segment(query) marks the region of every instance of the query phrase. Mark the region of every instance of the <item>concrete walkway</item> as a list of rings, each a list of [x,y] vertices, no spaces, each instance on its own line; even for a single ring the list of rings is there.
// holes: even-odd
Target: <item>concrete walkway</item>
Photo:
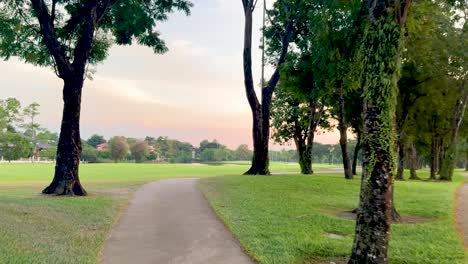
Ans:
[[[181,264],[215,264],[219,263],[232,264],[248,264],[253,263],[242,250],[237,241],[216,216],[196,186],[197,179],[169,179],[149,183],[140,188],[119,221],[114,228],[104,247],[100,263],[107,264],[164,264],[168,263]]]
[[[468,183],[464,183],[458,190],[457,192],[456,203],[456,221],[458,225],[459,231],[462,232],[465,248],[467,248],[468,250]],[[468,178],[468,173],[463,173],[462,175],[466,178]]]

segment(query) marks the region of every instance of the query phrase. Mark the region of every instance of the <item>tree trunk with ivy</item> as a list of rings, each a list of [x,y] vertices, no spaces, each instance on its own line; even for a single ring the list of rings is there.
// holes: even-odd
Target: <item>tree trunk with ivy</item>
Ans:
[[[397,81],[401,48],[402,25],[406,18],[409,2],[402,2],[403,6],[394,6],[396,2],[381,0],[370,0],[368,4],[369,12],[367,30],[363,40],[364,88],[363,95],[364,99],[363,174],[361,187],[360,204],[357,214],[354,243],[349,263],[356,264],[388,264],[388,249],[393,206],[393,181],[395,166],[394,158],[395,153],[394,120],[396,105],[396,97],[398,92]]]

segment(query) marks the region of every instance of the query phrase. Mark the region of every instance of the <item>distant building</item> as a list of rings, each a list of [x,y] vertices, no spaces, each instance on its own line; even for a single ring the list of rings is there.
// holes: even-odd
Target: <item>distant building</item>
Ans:
[[[97,152],[98,151],[104,151],[108,149],[108,145],[107,143],[104,143],[96,145]]]

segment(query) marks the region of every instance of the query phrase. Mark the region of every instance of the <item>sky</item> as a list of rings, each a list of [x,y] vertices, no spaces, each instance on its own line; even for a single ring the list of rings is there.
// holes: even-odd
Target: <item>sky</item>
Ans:
[[[172,14],[167,22],[157,24],[158,28],[170,51],[163,55],[156,55],[148,48],[136,45],[128,46],[115,46],[110,50],[108,58],[96,67],[92,80],[86,80],[83,92],[81,122],[81,130],[82,138],[87,138],[93,134],[101,134],[107,138],[117,135],[139,138],[165,136],[198,145],[203,139],[211,140],[215,139],[233,149],[241,144],[252,145],[251,127],[252,119],[243,84],[242,55],[244,18],[241,0],[193,0],[194,6],[189,17],[182,14]],[[7,61],[0,61],[0,90],[1,98],[15,97],[25,105],[35,102],[40,104],[40,114],[38,121],[44,127],[53,131],[59,131],[63,106],[61,95],[63,82],[48,68],[42,68],[23,63],[14,58]],[[260,44],[260,37],[262,1],[259,1],[255,14],[253,44],[254,78],[260,80],[261,51],[257,48]],[[337,143],[336,133],[321,133],[316,137],[318,141],[324,143]]]

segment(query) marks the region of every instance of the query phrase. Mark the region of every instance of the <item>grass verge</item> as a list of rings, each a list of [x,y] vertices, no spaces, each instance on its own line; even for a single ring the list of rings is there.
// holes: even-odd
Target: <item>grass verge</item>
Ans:
[[[360,180],[345,181],[341,175],[318,175],[310,176],[291,175],[287,176],[258,177],[252,176],[220,177],[201,179],[200,187],[215,211],[238,239],[249,255],[260,263],[322,263],[322,261],[343,261],[349,256],[354,234],[354,221],[340,218],[326,212],[333,210],[350,210],[357,207]],[[464,179],[457,175],[454,182],[405,181],[396,183],[395,192],[395,202],[399,212],[404,215],[426,219],[425,223],[411,224],[398,224],[392,226],[390,249],[390,263],[407,264],[448,264],[465,263],[463,245],[456,232],[453,216],[454,192]],[[427,177],[427,172],[420,172],[420,176]]]

